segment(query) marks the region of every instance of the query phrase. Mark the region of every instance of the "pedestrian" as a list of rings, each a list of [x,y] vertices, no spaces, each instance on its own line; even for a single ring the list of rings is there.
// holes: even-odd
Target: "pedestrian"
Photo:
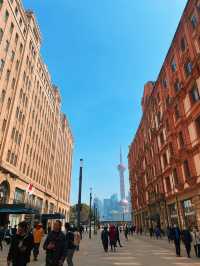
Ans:
[[[179,253],[181,252],[180,249],[181,233],[179,227],[176,225],[175,224],[172,230],[172,238],[173,238],[176,251],[176,254],[179,258],[181,254]]]
[[[11,229],[12,235],[13,236],[15,236],[17,232],[17,225],[16,225]]]
[[[37,261],[37,258],[39,254],[39,250],[40,244],[44,235],[44,232],[41,224],[37,224],[33,230],[34,245],[33,250],[34,261]]]
[[[194,228],[191,234],[192,234],[193,244],[195,252],[196,257],[200,257],[200,233],[198,229],[199,228]]]
[[[149,229],[150,238],[152,238],[154,234],[153,226],[152,225]]]
[[[116,230],[114,225],[111,225],[109,229],[109,238],[110,242],[111,250],[112,251],[116,252]]]
[[[72,266],[74,265],[73,262],[73,258],[76,247],[74,241],[74,233],[72,229],[72,228],[69,223],[65,223],[66,237],[66,242],[67,256],[67,260],[68,266]]]
[[[15,236],[13,236],[9,250],[7,258],[7,265],[10,266],[11,264],[11,262],[13,266],[26,266],[30,261],[31,249],[32,251],[33,245],[33,236],[28,230],[28,225],[25,221],[20,223],[19,223],[17,232]]]
[[[3,226],[1,226],[0,229],[0,248],[2,252],[3,250],[3,244],[2,244],[4,237],[5,231]]]
[[[182,232],[182,237],[183,243],[184,243],[188,258],[191,258],[191,254],[190,256],[191,250],[192,236],[189,229],[187,228],[185,228]]]
[[[117,247],[117,242],[121,248],[122,247],[120,239],[120,235],[119,228],[120,227],[116,226],[116,245]]]
[[[78,251],[80,250],[80,245],[81,237],[79,232],[77,228],[75,228],[77,227],[73,228],[74,234],[74,244],[76,248],[75,247],[76,251]]]
[[[129,232],[128,227],[126,224],[124,231],[124,234],[127,241],[128,241],[128,230]]]
[[[168,239],[169,244],[173,239],[172,234],[172,229],[169,225],[166,230],[166,234]]]
[[[157,241],[160,237],[161,240],[161,231],[159,227],[157,226],[155,229],[155,234]]]
[[[53,230],[49,233],[45,241],[43,247],[45,251],[46,249],[46,266],[62,266],[66,257],[66,251],[67,253],[66,246],[66,242],[64,233],[61,231],[62,225],[62,223],[58,220],[57,219],[53,226]]]
[[[105,252],[108,252],[108,247],[109,239],[109,235],[108,228],[105,226],[101,234],[101,238],[103,247]]]

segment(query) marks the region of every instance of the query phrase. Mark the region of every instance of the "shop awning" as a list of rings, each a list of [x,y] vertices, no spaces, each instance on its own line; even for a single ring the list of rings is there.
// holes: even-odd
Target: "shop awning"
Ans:
[[[28,207],[28,206],[25,205],[27,204],[0,204],[0,213],[9,214],[35,214],[39,212],[36,209]]]
[[[63,214],[59,213],[56,213],[52,214],[41,214],[41,219],[43,220],[47,220],[52,219],[50,220],[55,219],[65,219],[65,216]]]

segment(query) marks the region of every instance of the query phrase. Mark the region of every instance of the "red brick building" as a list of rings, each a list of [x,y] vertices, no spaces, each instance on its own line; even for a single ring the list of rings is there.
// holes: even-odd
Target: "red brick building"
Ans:
[[[187,225],[191,226],[196,225],[200,226],[200,1],[194,0],[189,0],[185,8],[173,40],[163,64],[156,82],[148,82],[144,88],[144,94],[142,100],[143,115],[139,127],[131,144],[128,157],[129,161],[129,171],[132,201],[135,222],[137,226],[147,227],[151,225],[161,224],[164,227],[170,224],[178,223],[181,226]]]

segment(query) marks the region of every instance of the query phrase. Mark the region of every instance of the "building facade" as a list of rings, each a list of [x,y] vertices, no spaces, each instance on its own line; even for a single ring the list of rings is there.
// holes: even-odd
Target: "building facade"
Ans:
[[[33,12],[29,11],[25,11],[20,0],[0,0],[0,203],[10,203],[27,202],[35,206],[43,213],[53,213],[58,212],[65,215],[68,220],[70,195],[73,140],[67,118],[61,111],[61,97],[58,88],[52,84],[51,79],[46,66],[43,61],[40,54],[41,40],[41,34],[35,18]],[[15,223],[21,218],[18,216],[13,215],[9,218]],[[29,190],[30,194],[25,192]]]
[[[147,227],[158,224],[163,227],[174,224],[179,224],[180,227],[187,226],[200,226],[200,1],[194,0],[189,0],[184,11],[172,42],[157,79],[155,82],[149,82],[145,85],[142,101],[143,114],[140,124],[133,140],[129,148],[128,161],[129,159],[129,173],[131,192],[131,197],[134,215],[134,220],[137,226]]]

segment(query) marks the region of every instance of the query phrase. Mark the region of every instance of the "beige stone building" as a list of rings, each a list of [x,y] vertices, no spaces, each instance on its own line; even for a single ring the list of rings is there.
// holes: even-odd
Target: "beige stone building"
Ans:
[[[0,205],[7,203],[11,204],[24,202],[37,209],[42,213],[62,213],[68,219],[70,195],[73,142],[72,134],[66,117],[61,111],[61,99],[59,90],[56,86],[52,85],[51,78],[40,54],[41,40],[41,34],[35,18],[33,12],[29,11],[25,11],[20,0],[0,0]],[[22,215],[10,215],[9,218],[12,224],[18,222]],[[30,194],[27,192],[28,186],[33,187]],[[0,220],[4,216],[6,215],[0,214]]]

